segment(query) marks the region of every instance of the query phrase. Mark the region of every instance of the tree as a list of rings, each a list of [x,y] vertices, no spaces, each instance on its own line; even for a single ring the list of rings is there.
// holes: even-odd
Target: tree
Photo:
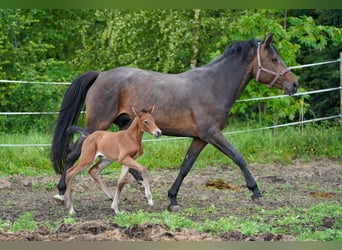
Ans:
[[[221,54],[234,41],[255,38],[263,39],[268,32],[274,33],[274,43],[285,63],[290,66],[302,63],[315,61],[327,54],[316,54],[317,59],[308,57],[323,50],[340,50],[341,42],[341,27],[333,27],[341,24],[341,12],[311,10],[298,13],[276,9],[240,10],[225,9],[217,10],[198,10],[194,9],[108,10],[104,9],[92,10],[83,9],[53,10],[40,10],[36,9],[16,10],[0,10],[0,77],[13,80],[52,81],[71,81],[77,75],[88,70],[104,71],[120,66],[128,66],[168,73],[177,73],[206,64]],[[58,109],[65,88],[59,86],[21,85],[6,84],[0,83],[1,111],[54,111]],[[283,98],[278,100],[242,103],[233,106],[231,116],[244,120],[252,118],[267,125],[295,119],[308,109],[308,100],[301,98]],[[246,88],[240,99],[278,94],[281,92],[252,82]],[[317,70],[308,74],[300,70],[296,72],[303,86],[310,89],[324,75]],[[15,118],[10,125],[9,120],[1,118],[6,124],[6,128],[17,125],[19,121],[29,126],[41,119],[25,117]],[[48,129],[52,119],[41,123],[40,127]],[[330,105],[325,98],[326,102],[320,109]]]

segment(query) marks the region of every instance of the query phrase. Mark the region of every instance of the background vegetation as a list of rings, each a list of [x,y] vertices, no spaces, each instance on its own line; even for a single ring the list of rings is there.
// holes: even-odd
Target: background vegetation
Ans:
[[[221,10],[203,10],[185,9],[181,10],[163,9],[141,10],[37,9],[1,9],[0,14],[0,79],[35,81],[71,82],[78,74],[88,70],[96,70],[101,71],[124,65],[169,73],[178,73],[207,63],[222,53],[225,48],[234,41],[255,38],[261,39],[269,32],[273,32],[275,44],[285,62],[289,66],[337,58],[341,50],[342,32],[342,10],[280,10],[274,9],[240,10],[229,9]],[[302,115],[308,118],[323,115],[338,114],[338,91],[311,97],[287,98],[267,101],[239,103],[231,111],[231,119],[259,123],[263,125],[277,124],[286,121],[295,119]],[[0,83],[0,112],[29,111],[58,111],[66,86],[31,84]],[[35,131],[51,133],[55,117],[46,115],[42,116],[29,115],[27,116],[0,116],[0,131],[4,133]],[[339,82],[338,63],[327,66],[296,70],[301,86],[307,90],[338,86]],[[251,82],[240,98],[266,96],[281,92]]]

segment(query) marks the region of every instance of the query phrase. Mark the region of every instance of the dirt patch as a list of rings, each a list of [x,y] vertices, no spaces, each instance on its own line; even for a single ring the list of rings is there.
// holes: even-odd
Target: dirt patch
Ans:
[[[59,179],[59,176],[40,176],[34,177],[12,176],[0,178],[0,194],[1,220],[13,222],[27,212],[33,213],[33,218],[39,225],[38,229],[31,231],[20,231],[13,233],[0,232],[0,240],[30,240],[41,241],[48,240],[59,241],[82,240],[133,240],[152,241],[191,240],[195,241],[204,240],[295,240],[295,235],[278,235],[270,233],[260,234],[247,237],[237,230],[215,235],[204,233],[182,228],[171,231],[166,225],[155,223],[147,223],[126,228],[120,226],[115,223],[108,222],[108,218],[114,216],[113,212],[110,207],[111,203],[88,175],[75,177],[73,191],[74,203],[77,213],[74,219],[77,223],[72,225],[65,224],[66,212],[65,208],[54,203],[52,198],[57,192],[55,186]],[[338,161],[324,160],[314,162],[306,163],[294,162],[290,166],[275,165],[251,164],[249,167],[264,195],[264,203],[265,209],[275,209],[285,207],[295,209],[299,207],[304,208],[323,202],[342,203],[341,185],[342,166]],[[251,194],[245,187],[245,183],[240,171],[235,165],[222,165],[199,169],[194,167],[182,184],[178,198],[178,202],[184,210],[194,207],[202,209],[216,208],[205,217],[188,212],[188,218],[196,222],[203,222],[207,220],[216,220],[229,214],[245,218],[257,212],[255,208],[257,205],[250,198]],[[128,182],[123,191],[121,198],[120,209],[129,212],[142,210],[152,212],[164,212],[168,204],[167,191],[175,179],[178,173],[178,169],[169,170],[151,171],[151,188],[155,203],[154,207],[148,207],[140,188],[130,176]],[[114,190],[119,173],[118,169],[116,176],[103,175],[110,188]],[[329,228],[333,226],[336,219],[327,217],[322,220],[322,227]],[[55,225],[54,229],[48,228],[46,224]]]

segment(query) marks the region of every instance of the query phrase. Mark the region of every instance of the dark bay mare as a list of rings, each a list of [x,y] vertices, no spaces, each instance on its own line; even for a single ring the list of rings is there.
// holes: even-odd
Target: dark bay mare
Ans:
[[[77,77],[65,93],[57,121],[52,143],[51,157],[56,173],[61,174],[61,179],[58,185],[59,193],[55,198],[63,200],[66,187],[65,182],[65,174],[67,169],[71,167],[81,154],[77,142],[71,143],[71,136],[67,131],[68,127],[76,123],[84,102],[86,106],[86,130],[91,133],[97,130],[106,130],[113,123],[124,129],[134,115],[131,110],[131,106],[144,108],[156,103],[156,109],[154,115],[157,126],[167,135],[193,138],[180,168],[179,174],[168,192],[170,203],[168,207],[169,211],[173,211],[178,208],[177,195],[181,185],[203,148],[209,143],[233,160],[239,167],[245,179],[248,188],[252,193],[252,200],[262,197],[258,187],[241,154],[226,140],[221,131],[226,126],[229,110],[252,78],[261,83],[283,89],[285,94],[293,95],[297,91],[298,83],[295,77],[285,65],[272,44],[272,34],[268,34],[262,41],[254,39],[235,43],[228,47],[222,55],[209,64],[178,74],[167,74],[126,67],[120,67],[104,72],[86,72]],[[131,171],[137,180],[141,179],[137,172]]]

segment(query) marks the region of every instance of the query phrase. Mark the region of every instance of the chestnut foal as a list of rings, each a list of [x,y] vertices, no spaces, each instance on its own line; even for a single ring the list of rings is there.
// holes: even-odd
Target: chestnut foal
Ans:
[[[147,132],[153,135],[157,138],[161,136],[161,131],[156,125],[152,114],[155,104],[147,110],[138,111],[132,106],[132,110],[135,116],[127,130],[123,130],[115,133],[107,131],[96,131],[90,135],[85,130],[76,126],[71,126],[68,132],[77,132],[81,134],[81,144],[83,142],[81,153],[78,163],[68,170],[66,174],[66,206],[70,214],[75,214],[71,194],[71,186],[73,178],[84,169],[92,165],[97,157],[98,161],[88,171],[90,175],[102,189],[110,199],[114,199],[111,207],[117,215],[119,213],[118,204],[120,193],[125,183],[127,174],[129,169],[134,169],[140,172],[143,179],[142,183],[145,189],[145,195],[149,205],[153,205],[152,195],[150,189],[147,170],[135,161],[139,156],[143,154],[142,140],[143,132]],[[120,177],[119,177],[114,197],[106,185],[100,177],[100,172],[114,161],[119,162],[122,166]]]

